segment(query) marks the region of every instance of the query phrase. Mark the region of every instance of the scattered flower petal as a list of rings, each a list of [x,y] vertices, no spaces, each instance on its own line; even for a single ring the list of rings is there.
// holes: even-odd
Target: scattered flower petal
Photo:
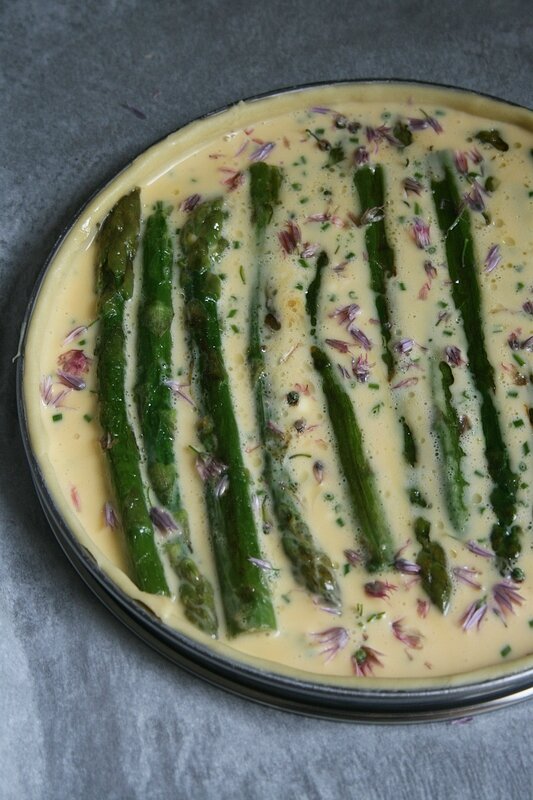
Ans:
[[[513,606],[517,605],[520,606],[525,598],[518,593],[516,585],[507,579],[494,585],[492,589],[493,598],[500,612],[505,616],[509,613],[515,613]]]
[[[320,652],[326,656],[326,663],[335,657],[339,651],[343,649],[347,644],[349,640],[348,632],[343,626],[332,627],[320,632],[312,633],[311,636],[317,640],[321,644],[326,646]]]
[[[167,387],[177,396],[184,400],[192,406],[195,406],[192,400],[184,390],[184,388],[188,388],[189,384],[182,384],[177,381],[168,379],[163,381],[163,385]]]
[[[418,248],[424,249],[430,245],[430,225],[425,222],[421,217],[415,216],[411,228],[411,235]]]
[[[299,226],[291,220],[288,220],[285,225],[284,229],[278,233],[278,238],[282,248],[286,254],[290,254],[294,252],[301,240],[301,232]]]
[[[420,632],[412,629],[405,629],[402,624],[403,619],[399,619],[392,622],[391,626],[394,636],[407,647],[413,649],[421,649],[423,636]]]
[[[254,162],[263,161],[268,157],[275,146],[275,143],[271,142],[266,142],[268,143],[263,144],[254,151],[253,152],[250,157],[250,161]]]
[[[220,478],[227,470],[227,466],[208,453],[203,453],[197,452],[196,462],[195,465],[199,475],[203,481],[207,481],[209,479]]]
[[[454,153],[454,161],[456,168],[458,172],[464,175],[468,173],[468,160],[466,152],[456,150]]]
[[[467,549],[472,553],[478,556],[486,558],[495,558],[495,553],[491,550],[482,546],[473,540],[468,540],[466,544]]]
[[[365,146],[360,146],[355,149],[354,155],[354,161],[357,166],[362,166],[368,163],[369,159],[369,152]]]
[[[378,657],[383,655],[383,654],[366,645],[362,645],[352,654],[351,661],[353,670],[356,676],[361,677],[367,677],[373,674],[374,668],[377,666],[383,666],[383,664]]]
[[[82,390],[86,388],[86,382],[81,378],[75,375],[67,373],[60,369],[58,369],[57,372],[58,377],[61,383],[66,386],[77,391]]]
[[[178,526],[172,516],[167,510],[155,507],[151,507],[149,511],[150,518],[155,527],[162,533],[166,535],[172,532],[179,530]]]
[[[348,329],[359,313],[361,309],[357,304],[353,303],[343,307],[337,308],[328,316],[331,318],[336,318],[340,325],[346,325]]]
[[[371,368],[374,364],[370,365],[368,361],[368,357],[366,354],[356,357],[358,359],[352,358],[352,372],[357,381],[361,383],[367,382],[371,374]]]
[[[448,363],[454,366],[460,366],[466,363],[465,362],[462,357],[460,348],[456,346],[450,345],[445,347],[445,352],[446,358]]]
[[[490,273],[500,265],[502,259],[499,245],[495,244],[490,247],[488,251],[487,255],[485,259],[485,273]]]
[[[474,576],[480,575],[480,572],[474,568],[469,567],[465,566],[458,566],[453,568],[453,573],[459,581],[466,584],[471,586],[476,589],[481,589],[482,587],[480,583],[474,579]]]
[[[429,601],[424,599],[418,598],[417,601],[417,612],[418,616],[422,618],[426,618],[428,614],[430,609],[430,605]]]
[[[81,503],[80,496],[78,490],[76,486],[72,485],[70,489],[70,496],[75,509],[79,513],[81,510]]]
[[[263,571],[271,571],[275,569],[270,562],[264,559],[257,558],[253,557],[248,557],[248,561]]]
[[[200,203],[201,199],[201,194],[195,193],[186,198],[181,205],[181,210],[186,212],[190,212]]]
[[[88,327],[84,325],[80,325],[71,330],[67,335],[63,341],[63,345],[70,343],[81,336],[83,336],[88,332]]]
[[[72,349],[62,354],[58,358],[58,363],[61,369],[66,373],[73,376],[78,376],[87,373],[92,362],[92,359],[87,356],[82,349]]]
[[[472,183],[470,191],[463,194],[463,202],[472,210],[478,212],[484,211],[485,205],[479,185],[475,179]]]
[[[113,505],[107,500],[104,505],[104,518],[107,526],[114,529],[118,526],[118,518]]]
[[[488,609],[486,598],[480,598],[469,605],[465,612],[459,620],[460,624],[464,631],[467,631],[475,627],[479,630],[482,621]]]
[[[342,552],[346,558],[348,562],[351,566],[357,566],[363,561],[363,557],[361,553],[352,549],[346,549]]]
[[[386,581],[382,581],[378,579],[378,580],[368,582],[364,584],[365,593],[369,596],[377,598],[384,598],[388,599],[390,595],[393,591],[397,590],[397,586]]]
[[[361,329],[351,326],[348,330],[351,335],[358,344],[364,349],[368,351],[372,349],[372,342]]]
[[[324,464],[318,460],[313,463],[313,473],[314,477],[318,484],[320,484],[323,482],[324,474]]]
[[[343,353],[347,353],[351,344],[341,340],[333,339],[326,339],[325,342],[326,344],[339,352]]]
[[[397,383],[391,387],[393,390],[397,389],[410,387],[416,385],[418,382],[418,377],[411,377],[401,381]]]
[[[406,177],[402,182],[402,186],[407,194],[412,193],[418,195],[420,195],[423,189],[423,186],[421,182],[415,179],[410,177]]]

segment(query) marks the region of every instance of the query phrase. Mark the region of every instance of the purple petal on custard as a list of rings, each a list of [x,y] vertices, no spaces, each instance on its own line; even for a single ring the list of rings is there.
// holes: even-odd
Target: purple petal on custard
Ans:
[[[510,613],[515,613],[514,606],[521,606],[525,598],[517,592],[518,587],[514,583],[508,580],[505,580],[494,585],[492,589],[493,598],[499,610],[504,616]]]
[[[474,568],[463,566],[458,566],[453,568],[453,573],[458,580],[477,589],[482,589],[481,585],[475,578],[481,573]]]
[[[349,640],[348,632],[343,626],[332,627],[320,632],[312,633],[311,636],[317,640],[320,644],[325,646],[320,652],[326,656],[326,663],[336,656],[338,652],[346,646]]]
[[[162,533],[167,534],[178,530],[178,526],[172,516],[167,510],[155,507],[151,507],[149,512],[150,518],[155,527]]]
[[[498,267],[501,262],[502,258],[500,250],[500,246],[497,244],[493,244],[489,249],[484,263],[485,267],[484,269],[485,273],[489,273]]]
[[[481,598],[470,604],[459,620],[460,624],[464,631],[468,631],[474,627],[480,628],[481,623],[488,609],[486,598]]]
[[[348,331],[357,343],[366,350],[372,350],[372,343],[371,341],[362,330],[354,326],[349,326]]]
[[[250,161],[254,162],[263,161],[267,158],[275,147],[275,143],[271,142],[267,142],[259,147],[252,153],[250,157]]]

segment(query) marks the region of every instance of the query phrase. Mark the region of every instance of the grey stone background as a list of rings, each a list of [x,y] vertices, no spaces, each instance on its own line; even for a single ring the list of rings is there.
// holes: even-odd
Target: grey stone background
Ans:
[[[530,798],[532,794],[531,701],[476,718],[464,726],[441,723],[394,727],[333,723],[299,717],[237,699],[198,680],[165,661],[123,628],[89,592],[62,554],[49,529],[34,494],[17,427],[13,364],[21,320],[34,280],[55,239],[88,194],[152,141],[196,116],[245,95],[314,80],[389,76],[452,83],[533,105],[531,4],[525,0],[427,3],[422,0],[256,2],[97,0],[0,0],[1,105],[1,311],[0,520],[0,799],[10,799],[239,798],[433,798]],[[141,110],[146,119],[137,118],[125,105]]]

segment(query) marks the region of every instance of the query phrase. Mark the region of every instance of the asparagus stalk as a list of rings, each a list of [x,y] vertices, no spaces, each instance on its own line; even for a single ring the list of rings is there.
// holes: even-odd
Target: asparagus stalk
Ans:
[[[221,233],[226,214],[220,197],[197,205],[181,229],[180,242],[183,254],[179,264],[186,305],[185,318],[191,341],[194,346],[196,373],[204,414],[199,434],[208,453],[203,459],[206,502],[228,633],[232,636],[245,632],[276,629],[276,621],[270,593],[260,566],[261,556],[250,494],[250,477],[244,465],[239,435],[223,353],[217,303],[220,293],[220,278],[211,270],[228,245]]]
[[[387,293],[387,280],[396,275],[396,270],[393,251],[387,239],[384,218],[384,173],[381,165],[359,167],[354,174],[354,185],[358,193],[361,209],[360,219],[366,223],[365,236],[372,290],[375,296],[376,309],[380,323],[383,349],[382,358],[387,368],[388,380],[392,379],[395,370],[393,353],[391,347],[391,324],[389,304]]]
[[[171,564],[179,578],[179,595],[186,618],[206,633],[215,634],[217,629],[213,590],[207,579],[203,577],[193,559],[187,514],[181,500],[174,451],[174,440],[176,425],[176,414],[167,382],[171,376],[171,358],[172,348],[171,325],[173,317],[172,290],[173,249],[167,222],[167,213],[161,204],[157,204],[154,213],[148,218],[143,239],[143,283],[138,317],[136,398],[146,454],[148,475],[158,500],[171,511],[178,525],[177,535],[165,547]]]
[[[257,162],[250,167],[250,191],[256,242],[256,255],[258,262],[255,285],[252,291],[248,361],[251,371],[259,431],[264,449],[264,479],[272,496],[274,512],[278,523],[283,548],[291,563],[293,574],[296,580],[329,607],[338,608],[340,604],[340,594],[333,566],[328,556],[318,548],[292,496],[293,482],[284,462],[287,449],[287,440],[277,432],[277,427],[268,424],[277,421],[270,382],[266,371],[264,329],[265,308],[263,302],[264,283],[262,278],[261,257],[264,250],[266,232],[273,215],[274,208],[279,202],[279,190],[282,174],[278,167],[268,165],[263,162]]]
[[[449,607],[452,586],[447,564],[445,551],[439,543],[430,540],[430,523],[425,519],[419,516],[414,523],[415,536],[421,547],[417,559],[417,563],[420,568],[420,575],[422,582],[422,587],[433,603],[439,608],[442,613],[446,613]]]
[[[125,392],[126,359],[125,354],[124,314],[125,302],[131,298],[133,286],[133,263],[138,247],[140,224],[140,192],[135,188],[131,193],[121,198],[104,220],[97,238],[97,280],[99,331],[97,372],[100,420],[106,444],[106,454],[119,512],[132,565],[134,579],[141,590],[156,594],[168,594],[168,587],[155,542],[153,527],[149,516],[139,462],[139,452],[134,434],[128,420]]]
[[[393,559],[393,549],[392,538],[375,482],[374,474],[365,453],[362,434],[354,412],[351,398],[340,384],[334,369],[327,355],[318,346],[311,346],[311,353],[315,369],[320,374],[328,412],[336,441],[339,459],[345,478],[354,515],[359,523],[361,531],[361,542],[365,552],[367,570],[374,571],[388,567]]]
[[[495,385],[493,368],[488,358],[481,316],[481,293],[478,281],[474,242],[471,230],[470,214],[461,201],[449,155],[441,152],[437,157],[436,165],[437,169],[431,180],[431,186],[439,226],[444,239],[453,300],[457,310],[461,314],[467,342],[468,363],[475,387],[479,393],[481,401],[480,411],[488,470],[494,485],[489,499],[497,519],[491,533],[491,544],[497,556],[499,569],[505,574],[510,572],[521,551],[520,527],[514,524],[517,503],[518,477],[512,470],[508,452],[502,433],[497,409],[494,400]]]
[[[434,408],[433,426],[440,446],[440,463],[446,503],[450,520],[455,530],[460,534],[464,533],[468,517],[468,511],[465,501],[465,488],[468,484],[464,477],[461,463],[464,455],[460,440],[461,434],[459,418],[453,404],[451,388],[454,382],[454,377],[450,366],[444,361],[439,362],[437,367],[436,362],[432,361],[431,366],[431,379]]]

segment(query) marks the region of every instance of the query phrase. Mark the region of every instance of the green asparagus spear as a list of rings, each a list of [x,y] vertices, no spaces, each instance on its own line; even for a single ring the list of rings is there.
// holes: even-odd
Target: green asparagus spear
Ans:
[[[214,593],[211,584],[200,572],[195,562],[188,552],[188,548],[181,537],[168,543],[165,549],[169,557],[170,562],[180,581],[179,588],[180,600],[184,608],[186,618],[199,629],[212,636],[217,634],[218,622],[215,609]]]
[[[205,496],[228,633],[233,636],[245,632],[276,629],[276,622],[270,594],[261,566],[262,562],[250,494],[250,478],[243,461],[241,445],[223,354],[217,303],[220,292],[220,278],[211,270],[228,245],[221,232],[226,214],[221,197],[198,204],[181,229],[180,242],[183,254],[179,264],[186,305],[186,323],[195,354],[196,375],[204,414],[200,435],[208,453],[204,460]]]
[[[448,569],[445,551],[439,543],[430,540],[430,523],[425,519],[419,516],[414,523],[415,536],[421,547],[417,559],[417,563],[420,568],[420,574],[422,581],[422,587],[433,603],[439,608],[442,613],[447,613],[450,601],[452,584]]]
[[[387,281],[396,275],[396,270],[393,251],[387,239],[383,214],[385,201],[384,175],[382,165],[359,167],[354,174],[354,184],[359,196],[361,211],[360,219],[365,223],[365,237],[371,280],[371,287],[374,293],[377,313],[380,323],[383,349],[382,358],[387,368],[389,382],[394,374],[394,359],[391,347],[391,324],[389,304],[387,293]]]
[[[284,462],[287,449],[287,441],[271,423],[277,421],[270,382],[266,370],[264,332],[264,307],[263,300],[264,286],[261,267],[261,257],[264,249],[266,231],[273,214],[274,206],[279,203],[279,189],[281,182],[281,169],[259,162],[250,167],[250,190],[252,206],[252,220],[256,236],[257,275],[252,294],[248,359],[251,370],[258,425],[264,450],[264,478],[272,497],[274,511],[281,534],[282,546],[292,565],[292,571],[296,581],[322,600],[327,606],[337,608],[340,604],[339,590],[333,566],[327,555],[318,548],[292,496],[293,482]]]
[[[170,390],[165,383],[171,376],[171,325],[173,317],[171,280],[172,276],[173,250],[167,223],[167,214],[160,203],[148,219],[143,240],[143,284],[138,316],[136,397],[146,453],[148,474],[158,500],[180,518],[179,523],[186,526],[186,515],[182,509],[174,453],[174,441],[176,417]]]
[[[444,490],[444,494],[450,520],[455,530],[460,534],[464,533],[468,517],[468,511],[465,501],[465,488],[468,484],[464,477],[461,463],[464,455],[460,440],[461,434],[459,418],[453,404],[451,388],[454,382],[454,378],[451,368],[446,362],[442,361],[437,364],[433,359],[431,365],[431,377],[433,400],[433,425],[440,447],[440,461]],[[441,374],[437,376],[437,369]]]
[[[438,222],[444,239],[453,300],[458,311],[462,317],[467,343],[468,362],[473,381],[481,399],[481,421],[485,444],[485,452],[489,473],[495,485],[489,498],[497,520],[491,532],[491,544],[497,556],[499,569],[507,575],[521,552],[520,527],[514,524],[517,503],[518,479],[511,469],[509,455],[502,433],[497,409],[494,402],[495,385],[493,368],[488,358],[481,316],[481,294],[478,279],[474,243],[471,230],[470,215],[460,197],[449,155],[442,153],[437,156],[436,169],[431,180],[431,185]]]
[[[207,579],[202,576],[192,557],[187,513],[181,501],[174,451],[176,416],[167,382],[170,378],[172,350],[171,324],[173,319],[172,284],[173,249],[167,222],[167,212],[161,204],[157,204],[154,213],[148,218],[143,239],[143,280],[138,319],[136,397],[147,460],[147,467],[152,486],[159,501],[170,510],[178,525],[177,534],[165,549],[179,580],[179,595],[186,617],[199,628],[210,634],[216,634],[217,625],[213,591]]]
[[[107,457],[119,512],[132,564],[134,580],[142,591],[158,594],[168,594],[168,588],[154,538],[153,528],[148,512],[139,464],[139,453],[135,437],[128,420],[125,393],[126,360],[125,355],[124,312],[125,301],[131,297],[133,286],[133,263],[138,246],[140,223],[140,191],[136,189],[120,199],[103,222],[97,238],[97,280],[99,329],[97,374],[101,424],[103,429]]]
[[[361,542],[365,552],[367,569],[374,571],[388,567],[393,559],[393,547],[392,538],[375,482],[374,474],[365,454],[361,431],[354,412],[351,398],[340,384],[328,356],[318,346],[311,346],[311,353],[315,369],[320,374],[328,412],[336,441],[339,458],[347,485],[354,515],[359,523],[361,531]]]

